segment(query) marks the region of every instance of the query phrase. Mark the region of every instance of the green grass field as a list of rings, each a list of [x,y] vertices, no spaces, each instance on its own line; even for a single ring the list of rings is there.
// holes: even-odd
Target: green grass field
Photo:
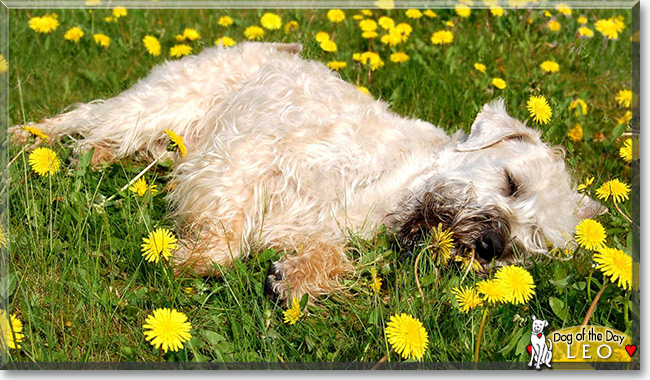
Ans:
[[[376,362],[390,352],[383,330],[391,314],[406,312],[422,321],[430,340],[423,361],[473,361],[482,308],[463,313],[449,290],[463,278],[464,270],[457,265],[437,266],[426,253],[418,266],[424,298],[420,297],[415,283],[412,258],[401,262],[388,233],[381,233],[371,241],[352,241],[349,256],[358,264],[358,273],[344,281],[347,290],[319,298],[294,326],[283,323],[283,307],[266,300],[262,288],[266,270],[283,252],[266,251],[224,269],[220,278],[174,278],[170,265],[144,262],[139,245],[151,229],[174,225],[166,215],[166,192],[134,198],[129,191],[119,193],[113,201],[101,204],[145,167],[148,162],[125,160],[95,171],[84,157],[74,157],[66,144],[43,144],[57,152],[65,167],[50,178],[34,174],[22,145],[8,145],[7,161],[16,158],[9,167],[7,188],[9,273],[2,278],[2,298],[24,325],[22,348],[9,350],[9,361],[159,361],[159,352],[144,339],[142,324],[154,309],[169,306],[185,313],[192,325],[192,337],[180,351],[161,354],[162,361],[313,361]],[[482,104],[503,97],[511,115],[542,131],[543,140],[566,148],[568,165],[577,183],[596,177],[586,192],[595,197],[594,190],[612,178],[630,184],[630,165],[619,157],[623,134],[630,131],[629,122],[619,120],[629,110],[616,102],[617,92],[632,89],[632,15],[630,10],[576,10],[566,16],[555,10],[507,10],[503,17],[494,17],[487,9],[473,9],[469,17],[461,17],[452,9],[436,10],[437,18],[408,19],[404,10],[372,9],[371,20],[385,15],[414,28],[408,40],[392,48],[380,42],[384,30],[373,40],[363,39],[355,16],[361,10],[346,10],[346,19],[337,25],[329,21],[324,10],[276,10],[283,22],[298,21],[297,31],[267,30],[263,41],[298,41],[304,45],[304,57],[326,63],[334,60],[348,62],[339,74],[347,81],[367,88],[374,97],[389,102],[396,113],[425,120],[449,130],[468,130]],[[264,10],[132,10],[115,21],[107,22],[112,10],[99,7],[90,10],[10,10],[8,65],[10,126],[59,114],[70,104],[111,97],[130,87],[158,64],[170,59],[169,51],[185,28],[195,28],[202,38],[188,43],[195,54],[214,45],[216,39],[226,35],[241,43],[246,27],[259,24]],[[594,297],[608,280],[593,264],[593,252],[580,248],[566,261],[540,256],[526,266],[536,282],[536,295],[525,305],[502,304],[491,308],[479,351],[479,361],[527,361],[531,314],[548,320],[552,329],[580,325]],[[631,293],[609,284],[591,317],[591,323],[610,327],[631,334],[633,321],[638,319],[638,309],[630,300]],[[610,213],[598,218],[607,231],[607,245],[632,255],[632,227],[607,201]],[[549,124],[533,123],[525,106],[531,95],[545,95],[554,113]],[[593,27],[598,19],[622,16],[625,27],[617,40],[608,40]],[[28,26],[30,18],[56,13],[60,26],[50,33],[37,33]],[[373,72],[353,59],[353,53],[377,51],[386,64]],[[170,166],[157,165],[145,176],[162,190],[169,181]],[[324,52],[314,38],[318,31],[327,31],[338,46],[337,52]],[[141,42],[146,34],[159,38],[163,53],[156,57],[149,55]],[[452,44],[432,45],[431,34],[442,29],[453,31]],[[375,266],[384,283],[378,294],[370,290],[370,268]],[[577,38],[578,16],[585,16],[593,38]],[[77,25],[86,33],[77,43],[63,39],[66,30]],[[579,97],[589,106],[586,115],[569,110],[570,103]],[[583,139],[573,142],[566,133],[578,123],[583,127]],[[559,63],[559,72],[545,73],[539,65],[548,59]],[[103,33],[112,39],[107,49],[93,42],[94,33]],[[411,58],[403,63],[390,62],[389,55],[402,50]],[[503,91],[490,84],[495,76],[504,79],[508,85]],[[216,22],[221,16],[230,15],[235,23],[225,28]],[[470,273],[462,284],[471,286],[481,279]],[[552,18],[562,25],[557,33],[546,27]],[[630,199],[620,205],[623,213],[632,214]],[[484,63],[486,73],[474,69],[474,63]],[[403,361],[397,354],[390,354],[388,361]]]

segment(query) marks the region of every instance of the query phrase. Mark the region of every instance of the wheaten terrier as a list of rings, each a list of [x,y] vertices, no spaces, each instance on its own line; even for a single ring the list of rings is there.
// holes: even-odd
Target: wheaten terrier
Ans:
[[[540,134],[507,115],[503,100],[485,105],[473,123],[469,137],[459,131],[450,138],[443,130],[425,121],[402,117],[388,110],[388,105],[360,92],[321,63],[301,59],[299,44],[242,43],[233,48],[209,48],[198,55],[164,63],[131,88],[111,99],[78,105],[75,109],[36,124],[54,139],[66,135],[75,138],[77,152],[94,148],[94,162],[106,162],[118,157],[137,155],[148,158],[164,156],[169,141],[163,130],[170,129],[183,137],[190,153],[183,159],[169,152],[177,161],[172,180],[177,185],[169,196],[183,244],[173,257],[178,270],[186,268],[200,275],[218,274],[217,265],[227,265],[236,259],[269,247],[288,253],[271,267],[266,282],[267,288],[282,298],[326,293],[336,286],[339,277],[353,268],[345,253],[346,239],[351,235],[369,239],[383,223],[406,245],[411,245],[427,230],[440,223],[453,231],[454,255],[472,254],[484,266],[514,262],[515,252],[520,257],[570,245],[577,221],[603,211],[598,203],[576,192],[565,166],[562,149],[549,147],[540,140]],[[10,132],[19,140],[25,131],[15,126]]]

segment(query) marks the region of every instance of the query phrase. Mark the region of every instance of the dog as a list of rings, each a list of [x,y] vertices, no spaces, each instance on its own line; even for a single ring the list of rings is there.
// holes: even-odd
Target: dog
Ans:
[[[390,111],[386,103],[365,94],[320,63],[300,58],[301,45],[245,42],[231,48],[213,47],[198,54],[162,64],[131,88],[110,99],[87,103],[35,125],[55,140],[70,135],[79,154],[92,149],[94,165],[128,156],[176,160],[172,178],[175,187],[168,197],[181,243],[173,258],[176,273],[191,272],[204,276],[219,274],[218,266],[268,247],[287,253],[270,267],[265,281],[268,292],[284,300],[307,294],[314,297],[339,287],[341,277],[355,269],[346,255],[346,242],[350,235],[370,239],[382,224],[395,234],[402,247],[412,247],[433,227],[441,224],[453,232],[454,256],[469,255],[485,268],[512,263],[551,249],[573,247],[573,231],[579,220],[604,212],[601,204],[576,192],[565,166],[563,149],[543,144],[539,133],[507,115],[503,99],[485,105],[473,122],[469,136],[461,131],[451,135],[425,121],[403,117]],[[163,130],[171,130],[183,137],[189,152],[185,158],[166,150],[169,141]],[[22,125],[9,129],[15,142],[26,139]]]
[[[548,322],[545,320],[539,320],[533,314],[532,318],[533,322],[532,324],[531,343],[531,359],[527,366],[531,367],[536,359],[535,369],[540,369],[540,364],[544,364],[549,368],[551,368],[552,352],[552,341],[546,338],[543,332],[544,328],[548,326]]]

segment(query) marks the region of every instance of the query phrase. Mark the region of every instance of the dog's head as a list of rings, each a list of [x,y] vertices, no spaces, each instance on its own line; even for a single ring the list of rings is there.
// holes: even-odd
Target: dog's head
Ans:
[[[538,334],[543,333],[544,328],[548,325],[548,321],[544,320],[537,319],[533,314],[532,319],[533,323],[532,324],[532,334]]]
[[[575,226],[581,220],[607,211],[599,203],[577,192],[564,164],[564,152],[561,148],[548,146],[540,140],[540,134],[507,114],[503,100],[484,106],[472,126],[470,135],[463,139],[457,139],[441,152],[430,178],[420,193],[414,195],[412,208],[400,231],[400,238],[403,242],[414,240],[413,236],[441,224],[452,231],[455,242],[455,255],[466,255],[474,251],[475,258],[486,270],[493,262],[498,266],[510,264],[531,254],[547,252],[549,248],[565,249],[574,247],[573,237]]]

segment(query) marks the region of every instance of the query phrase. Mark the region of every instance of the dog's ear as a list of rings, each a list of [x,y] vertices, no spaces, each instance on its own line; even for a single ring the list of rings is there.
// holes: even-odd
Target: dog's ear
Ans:
[[[537,319],[535,315],[532,315],[532,320],[534,321],[538,320]]]
[[[547,321],[545,319],[544,321],[544,327],[547,327],[549,325]]]
[[[587,218],[592,218],[604,214],[608,212],[608,208],[604,206],[599,202],[593,199],[588,196],[581,194],[577,193],[573,196],[577,197],[577,202],[578,206],[575,212],[575,217],[580,220]]]
[[[502,98],[483,106],[482,111],[479,113],[471,127],[471,133],[465,141],[458,144],[456,150],[462,152],[466,152],[479,150],[487,148],[504,140],[509,139],[516,138],[529,141],[534,143],[539,141],[539,134],[532,130],[526,127],[521,123],[507,114],[504,101]]]

